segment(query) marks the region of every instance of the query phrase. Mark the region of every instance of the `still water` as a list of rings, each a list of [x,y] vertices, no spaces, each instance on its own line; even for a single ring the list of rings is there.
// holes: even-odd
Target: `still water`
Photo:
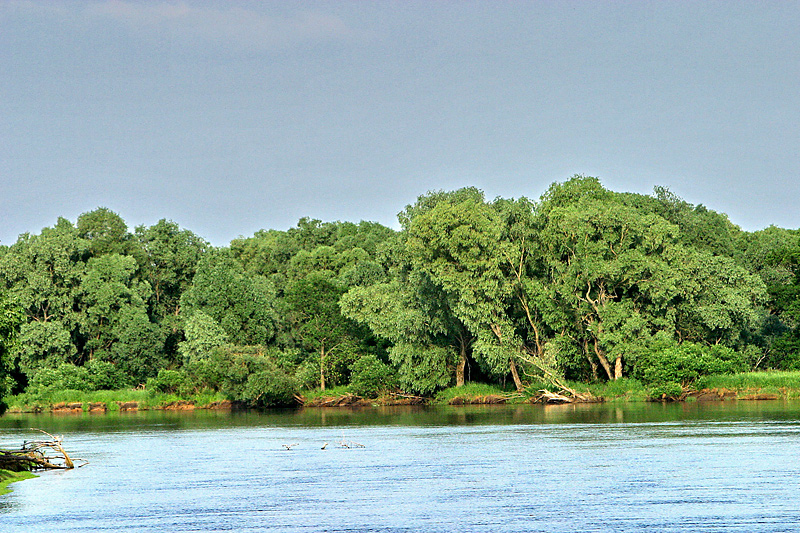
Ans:
[[[0,532],[11,533],[94,531],[159,532],[229,531],[346,532],[458,532],[721,531],[754,532],[800,531],[800,402],[728,402],[722,403],[553,406],[471,406],[436,408],[384,408],[352,411],[317,409],[263,413],[199,412],[53,416],[49,415],[6,415],[0,419],[0,445],[16,445],[37,435],[27,429],[34,426],[63,436],[70,455],[90,461],[90,465],[71,471],[43,473],[39,478],[15,484],[13,493],[0,497]]]

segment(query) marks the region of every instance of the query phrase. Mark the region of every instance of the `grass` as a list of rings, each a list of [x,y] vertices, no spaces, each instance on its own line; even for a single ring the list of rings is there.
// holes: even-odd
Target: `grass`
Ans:
[[[186,396],[182,396],[141,389],[122,389],[118,390],[102,390],[89,392],[70,390],[53,391],[46,394],[23,393],[18,395],[6,398],[5,400],[11,412],[27,412],[39,410],[48,410],[54,405],[61,403],[82,403],[84,410],[88,410],[88,405],[92,403],[105,403],[109,411],[119,411],[119,403],[136,402],[140,409],[156,409],[176,401],[193,401],[196,406],[200,407],[215,402],[225,400],[224,396],[218,393],[202,393]]]
[[[90,403],[105,403],[109,411],[118,411],[120,402],[137,402],[140,409],[158,409],[172,402],[193,401],[196,406],[201,407],[226,399],[220,393],[203,393],[185,396],[140,389],[123,389],[87,392],[70,390],[54,391],[44,394],[23,393],[5,399],[10,412],[49,411],[52,405],[60,403],[81,403],[86,411]],[[723,389],[736,391],[741,397],[755,394],[776,395],[783,398],[800,399],[800,371],[762,371],[706,376],[699,379],[693,385],[693,389]],[[467,401],[488,396],[506,396],[508,403],[521,403],[536,395],[540,389],[554,390],[543,383],[533,383],[521,394],[517,394],[513,387],[471,382],[461,387],[450,387],[436,394],[433,403],[446,404],[458,397]],[[619,380],[589,384],[569,381],[568,386],[579,392],[587,392],[608,402],[648,401],[647,388],[636,379],[624,378]],[[338,386],[324,391],[318,389],[302,391],[302,395],[308,402],[323,397],[339,397],[351,393],[349,386]]]
[[[502,396],[513,395],[516,391],[510,388],[492,384],[478,383],[471,382],[459,387],[451,387],[443,390],[436,394],[434,399],[434,403],[441,404],[446,404],[456,398],[474,399],[475,398],[489,396]],[[518,398],[512,398],[508,403],[512,403]],[[527,399],[526,396],[518,399],[523,400]]]
[[[749,372],[733,374],[722,374],[702,377],[696,383],[696,388],[711,388],[739,390],[740,389],[792,389],[800,391],[800,371],[765,371],[763,372]]]
[[[732,374],[723,374],[701,377],[695,384],[696,389],[723,389],[737,391],[739,396],[746,396],[755,394],[762,395],[772,395],[789,399],[800,399],[800,371],[763,371],[761,372],[748,372]]]
[[[303,390],[301,393],[302,397],[307,401],[311,401],[319,398],[336,397],[352,394],[348,386],[337,386],[332,388],[328,388],[324,390],[318,389]]]
[[[10,484],[15,482],[36,477],[36,475],[28,471],[16,472],[0,469],[0,495],[8,493],[12,491],[9,487]]]

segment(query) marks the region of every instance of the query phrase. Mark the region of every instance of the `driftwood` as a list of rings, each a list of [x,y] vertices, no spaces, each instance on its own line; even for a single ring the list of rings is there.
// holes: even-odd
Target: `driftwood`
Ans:
[[[385,405],[422,405],[427,403],[429,399],[424,397],[408,394],[396,392],[389,392],[387,396],[384,397],[382,404]]]
[[[0,469],[15,471],[50,469],[70,469],[75,468],[75,464],[62,446],[62,437],[55,436],[42,430],[36,430],[48,436],[51,440],[42,440],[24,441],[22,447],[18,449],[0,449]],[[83,462],[79,466],[83,466],[89,462]]]
[[[557,393],[552,392],[544,389],[537,391],[540,393],[531,400],[539,403],[556,404],[572,403],[576,400],[572,397]]]
[[[372,402],[361,397],[350,393],[347,393],[342,395],[333,397],[323,396],[325,397],[319,397],[309,401],[304,401],[303,404],[306,407],[350,407],[371,406]]]

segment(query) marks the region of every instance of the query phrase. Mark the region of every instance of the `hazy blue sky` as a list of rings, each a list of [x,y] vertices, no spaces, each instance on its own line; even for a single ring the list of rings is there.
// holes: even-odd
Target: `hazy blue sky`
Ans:
[[[373,220],[396,227],[396,214],[425,191],[475,185],[489,196],[538,198],[551,183],[578,174],[598,176],[609,189],[647,193],[662,184],[683,198],[728,214],[733,222],[750,231],[771,225],[800,228],[800,2],[587,2],[471,2],[51,1],[0,0],[0,244],[12,244],[22,231],[37,233],[63,216],[73,221],[82,213],[103,205],[119,213],[131,227],[168,217],[219,246],[263,228],[287,229],[303,215],[326,220]]]

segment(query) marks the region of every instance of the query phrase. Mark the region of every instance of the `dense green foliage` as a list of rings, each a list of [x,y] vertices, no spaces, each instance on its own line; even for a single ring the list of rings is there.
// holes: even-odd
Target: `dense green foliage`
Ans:
[[[740,230],[725,215],[687,203],[662,187],[647,195],[608,191],[594,178],[579,176],[551,186],[537,202],[524,198],[487,200],[477,188],[428,192],[399,214],[399,232],[375,223],[327,222],[305,218],[288,231],[263,230],[218,249],[167,219],[131,231],[118,215],[103,207],[80,216],[75,224],[62,218],[38,234],[22,234],[14,245],[0,247],[0,398],[24,391],[38,397],[60,391],[89,392],[140,386],[166,394],[211,394],[257,406],[289,404],[305,390],[349,385],[351,391],[368,397],[395,390],[429,396],[449,386],[477,382],[521,390],[531,384],[599,383],[635,377],[655,396],[675,396],[703,376],[757,369],[800,369],[800,232],[773,227],[751,233]]]

